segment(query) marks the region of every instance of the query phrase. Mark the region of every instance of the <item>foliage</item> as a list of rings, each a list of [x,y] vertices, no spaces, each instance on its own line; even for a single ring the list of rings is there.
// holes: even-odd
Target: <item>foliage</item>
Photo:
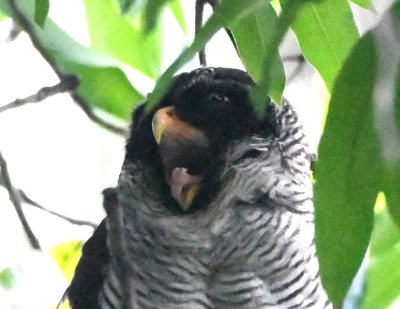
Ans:
[[[12,289],[15,285],[16,283],[16,279],[14,274],[11,268],[4,268],[0,273],[0,285],[6,290]]]
[[[49,0],[36,0],[35,3],[35,10],[34,19],[36,24],[43,28],[45,21],[49,11]]]
[[[177,71],[199,51],[203,48],[205,44],[209,41],[216,32],[223,27],[227,27],[255,12],[263,5],[264,0],[255,0],[250,3],[237,0],[224,0],[217,8],[215,12],[204,25],[196,36],[192,44],[182,52],[163,74],[160,78],[153,92],[148,96],[148,106],[150,107],[154,105],[157,101],[161,99],[163,95],[167,90],[173,76]]]
[[[62,271],[67,280],[70,281],[72,280],[75,269],[75,265],[77,265],[81,255],[81,250],[83,245],[83,241],[69,241],[64,243],[60,243],[51,249],[50,254]]]
[[[14,16],[13,9],[9,6],[9,2],[2,0],[0,3],[0,8],[6,13],[12,16],[26,27],[32,28],[32,40],[39,46],[38,50],[50,64],[57,68],[57,73],[61,76],[73,73],[79,77],[80,83],[78,94],[89,103],[121,118],[128,119],[130,114],[132,105],[141,101],[143,97],[134,87],[130,82],[121,68],[122,63],[126,63],[121,60],[122,56],[116,51],[104,51],[100,47],[86,48],[77,42],[53,22],[51,18],[47,18],[46,23],[43,29],[36,25],[33,18],[34,12],[33,2],[29,0],[17,1],[15,3],[24,16]],[[137,65],[134,59],[123,59],[132,66],[138,66],[143,73],[156,76],[157,72],[152,72],[139,61]],[[118,15],[118,19],[114,23],[116,28],[120,25],[126,25],[125,18]],[[96,11],[101,9],[102,2],[98,0]],[[113,12],[110,7],[107,16],[113,14]],[[107,25],[107,18],[100,23]],[[136,34],[128,35],[128,38]],[[134,51],[132,55],[138,55]],[[118,27],[117,31],[122,31]],[[106,83],[108,87],[103,87]],[[108,28],[102,28],[104,31]]]
[[[355,3],[360,6],[364,8],[367,8],[368,9],[372,7],[372,0],[352,0],[353,3]]]
[[[387,308],[392,304],[394,299],[398,298],[400,294],[400,287],[398,283],[400,280],[400,272],[395,270],[400,269],[400,231],[386,209],[376,214],[375,225],[372,235],[370,250],[371,261],[366,273],[367,281],[366,296],[363,300],[362,309]]]
[[[90,38],[90,48],[79,44],[48,16],[49,1],[15,0],[16,9],[9,4],[14,1],[0,0],[0,10],[31,32],[31,38],[37,49],[61,77],[67,74],[75,74],[81,79],[77,94],[91,106],[124,120],[128,120],[131,109],[145,97],[127,76],[127,67],[144,77],[158,81],[153,91],[147,98],[149,107],[156,103],[167,90],[173,76],[187,62],[223,27],[229,28],[232,32],[239,55],[245,67],[259,85],[253,93],[257,109],[262,110],[266,96],[270,95],[279,103],[285,84],[285,76],[278,48],[289,27],[294,31],[305,59],[313,65],[323,79],[331,95],[326,123],[320,144],[315,174],[316,238],[323,282],[333,302],[339,306],[343,301],[369,247],[370,250],[361,308],[387,308],[400,296],[398,285],[400,275],[399,252],[400,234],[397,229],[400,225],[400,58],[400,1],[396,1],[391,9],[382,17],[379,25],[360,38],[348,0],[287,0],[273,1],[273,7],[268,0],[243,1],[239,0],[224,0],[207,21],[191,44],[181,52],[164,72],[162,66],[164,44],[162,19],[164,10],[170,9],[181,29],[186,30],[185,15],[178,0],[160,1],[84,0]],[[387,198],[387,205],[384,211],[374,215],[374,205],[379,192]],[[9,286],[11,278],[6,268],[0,274],[0,285]],[[353,0],[356,4],[367,9],[372,7],[372,0]]]
[[[323,78],[329,90],[331,90],[334,82],[346,58],[359,37],[355,23],[352,16],[349,2],[346,0],[324,0],[326,1],[310,2],[302,7],[292,25],[293,32],[295,32],[304,55],[309,62],[316,67]]]
[[[334,301],[339,302],[345,294],[361,263],[369,241],[373,222],[373,207],[379,188],[380,169],[379,162],[379,147],[373,124],[372,84],[375,78],[375,63],[369,59],[374,56],[372,36],[367,34],[357,45],[343,67],[334,86],[324,133],[319,146],[319,159],[317,163],[315,176],[317,180],[315,190],[317,233],[317,244],[318,252],[321,262],[321,273],[327,289],[331,291],[331,296]],[[348,237],[355,234],[358,237]],[[333,269],[330,265],[337,265]],[[368,164],[375,161],[377,164]],[[329,230],[324,227],[330,226]]]
[[[256,12],[232,24],[231,28],[235,39],[240,56],[248,72],[252,75],[255,80],[260,80],[262,75],[263,60],[266,59],[268,45],[271,40],[271,36],[277,26],[277,16],[273,8],[266,1]],[[274,51],[272,73],[274,78],[271,82],[271,94],[275,100],[280,101],[285,84],[285,75],[281,59],[279,55],[276,47]],[[248,33],[254,34],[249,37]]]

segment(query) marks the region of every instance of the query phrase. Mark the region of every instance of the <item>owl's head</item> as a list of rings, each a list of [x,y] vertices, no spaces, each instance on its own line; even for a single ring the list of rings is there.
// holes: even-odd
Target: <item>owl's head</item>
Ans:
[[[134,111],[130,135],[126,148],[126,160],[139,160],[151,166],[161,172],[170,189],[170,193],[182,209],[186,210],[193,205],[201,191],[212,191],[204,180],[213,178],[225,161],[224,156],[229,145],[247,136],[264,132],[271,130],[271,123],[267,112],[265,118],[261,119],[256,113],[250,100],[250,89],[255,84],[247,73],[237,69],[217,68],[201,68],[188,73],[184,73],[177,76],[167,94],[150,112],[146,113],[143,104]],[[267,102],[267,106],[272,102]]]

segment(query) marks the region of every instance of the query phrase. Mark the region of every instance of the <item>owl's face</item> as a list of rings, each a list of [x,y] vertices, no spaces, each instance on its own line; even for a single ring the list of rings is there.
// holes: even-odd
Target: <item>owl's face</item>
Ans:
[[[190,208],[201,191],[211,191],[205,179],[211,179],[218,171],[218,167],[224,164],[224,157],[225,151],[229,145],[245,136],[256,134],[271,128],[268,119],[259,119],[254,110],[249,97],[250,88],[254,83],[247,73],[239,70],[219,68],[203,68],[177,76],[169,92],[151,112],[145,113],[143,105],[134,112],[131,134],[127,144],[127,160],[139,160],[153,167],[163,176],[170,189],[169,193],[177,202],[182,209],[186,210]]]

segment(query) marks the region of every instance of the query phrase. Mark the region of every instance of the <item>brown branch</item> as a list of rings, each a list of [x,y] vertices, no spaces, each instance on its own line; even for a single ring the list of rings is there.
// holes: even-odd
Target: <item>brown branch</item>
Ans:
[[[204,0],[196,0],[195,7],[195,36],[197,35],[202,25],[203,21],[203,14],[205,2]],[[201,66],[206,66],[207,64],[206,60],[205,47],[198,52],[199,60]]]
[[[203,15],[204,7],[207,3],[214,9],[218,4],[218,0],[196,0],[195,7],[195,35],[197,35],[200,30],[202,26],[203,20]],[[199,56],[199,61],[201,66],[206,66],[207,64],[205,50],[205,46],[204,48],[200,50],[198,54]]]
[[[294,62],[296,63],[296,67],[295,68],[287,79],[286,81],[288,85],[290,83],[300,74],[301,70],[302,71],[306,64],[306,61],[303,55],[301,54],[296,54],[298,55],[293,55],[282,57],[282,62]]]
[[[4,182],[4,186],[7,190],[9,194],[10,199],[13,204],[16,211],[19,219],[27,236],[32,248],[36,249],[41,250],[41,247],[38,240],[34,234],[28,222],[22,209],[21,202],[21,197],[19,193],[12,184],[10,176],[8,170],[6,161],[0,151],[0,168],[1,176]]]
[[[29,197],[27,195],[23,190],[13,187],[19,198],[20,202],[21,206],[22,205],[21,201],[22,202],[39,209],[52,215],[62,219],[72,224],[82,226],[89,226],[93,228],[97,228],[97,224],[94,223],[89,221],[83,220],[74,219],[46,208],[33,200]],[[7,176],[5,177],[1,172],[0,177],[0,186],[1,186],[8,190],[9,187],[8,182],[10,185],[11,181],[6,182]],[[5,161],[3,158],[3,161],[0,161],[1,162]],[[5,163],[0,163],[1,164],[7,164]],[[6,172],[9,173],[7,172],[7,168],[6,167]]]
[[[17,39],[20,34],[21,34],[22,30],[20,26],[14,21],[13,20],[11,28],[5,42],[8,43],[12,42]]]
[[[303,55],[302,54],[298,54],[296,55],[292,55],[284,56],[282,59],[283,62],[296,62],[301,64],[305,62],[305,59]]]
[[[72,224],[80,226],[89,226],[93,228],[93,229],[97,228],[97,224],[90,221],[75,219],[69,217],[51,210],[46,208],[33,200],[29,197],[27,195],[23,190],[13,187],[15,192],[18,196],[21,205],[22,207],[22,202],[39,209],[45,212],[62,219]],[[0,175],[0,186],[4,187],[5,189],[9,191],[9,187],[8,183],[11,183],[11,181],[7,181],[7,176],[5,177],[2,172]],[[4,163],[7,171],[6,163],[4,161],[4,157],[3,160],[0,153],[0,164],[3,168]]]
[[[195,7],[195,35],[197,35],[201,28],[203,21],[203,13],[205,4],[209,4],[212,8],[214,10],[219,4],[219,0],[196,0]],[[207,66],[205,47],[198,52],[200,65],[203,66]],[[225,30],[235,49],[240,58],[240,56],[238,48],[236,42],[232,33],[230,29],[226,28],[225,29]]]
[[[126,135],[126,129],[122,127],[113,124],[105,120],[98,116],[86,101],[84,98],[79,95],[75,93],[72,93],[71,96],[76,104],[77,104],[90,120],[91,120],[102,127],[116,134],[124,136]]]
[[[72,224],[80,226],[89,226],[95,229],[97,228],[97,224],[94,223],[89,221],[83,220],[74,219],[46,208],[38,203],[29,198],[23,190],[19,189],[17,189],[20,195],[22,201],[29,205],[30,205],[39,209],[45,212],[62,219]]]
[[[69,75],[64,77],[59,83],[53,86],[41,88],[38,92],[25,98],[21,99],[17,99],[12,102],[0,107],[0,113],[10,109],[19,107],[25,105],[29,103],[36,103],[40,102],[53,95],[69,91],[74,91],[78,87],[79,83],[78,78],[73,75]]]
[[[34,27],[26,17],[21,11],[16,2],[16,0],[8,0],[9,5],[14,17],[19,24],[23,29],[29,36],[33,45],[51,67],[60,80],[61,81],[65,78],[65,74],[61,72],[58,68],[56,63],[48,53],[42,45],[35,33]],[[126,130],[125,129],[108,122],[97,115],[95,113],[88,103],[77,93],[72,93],[72,97],[76,103],[91,120],[101,126],[117,134],[121,135],[125,135]]]

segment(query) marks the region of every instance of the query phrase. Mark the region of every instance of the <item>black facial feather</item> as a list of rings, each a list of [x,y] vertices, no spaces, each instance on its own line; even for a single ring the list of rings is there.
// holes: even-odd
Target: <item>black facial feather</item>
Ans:
[[[158,148],[152,133],[151,122],[156,111],[161,108],[168,106],[175,106],[178,117],[205,132],[213,143],[212,148],[216,153],[224,148],[229,142],[246,134],[253,134],[270,129],[271,123],[268,118],[261,121],[257,118],[249,97],[249,92],[254,83],[248,74],[240,70],[223,68],[201,68],[188,73],[184,73],[175,77],[173,84],[167,94],[153,110],[146,114],[143,105],[139,106],[133,114],[130,136],[126,146],[126,159],[139,159],[153,165],[159,160]]]
[[[188,168],[189,173],[196,175],[201,171],[208,170],[202,182],[201,189],[189,212],[195,211],[208,201],[218,189],[218,180],[219,167],[223,166],[223,152],[230,143],[244,136],[270,131],[272,122],[268,113],[265,119],[261,120],[257,117],[250,100],[249,93],[254,83],[248,74],[240,70],[221,68],[202,68],[176,76],[170,89],[163,99],[147,114],[143,105],[139,106],[133,114],[130,134],[126,147],[126,160],[139,160],[153,167],[158,177],[163,177],[163,166],[160,153],[160,148],[155,141],[151,125],[155,112],[164,107],[173,106],[178,117],[185,122],[205,133],[211,142],[207,156],[193,156],[193,153],[203,151],[199,149],[193,149],[189,147],[183,152],[186,158],[179,158],[185,162],[184,167]],[[273,104],[267,102],[267,110]],[[165,193],[169,195],[168,186]]]

